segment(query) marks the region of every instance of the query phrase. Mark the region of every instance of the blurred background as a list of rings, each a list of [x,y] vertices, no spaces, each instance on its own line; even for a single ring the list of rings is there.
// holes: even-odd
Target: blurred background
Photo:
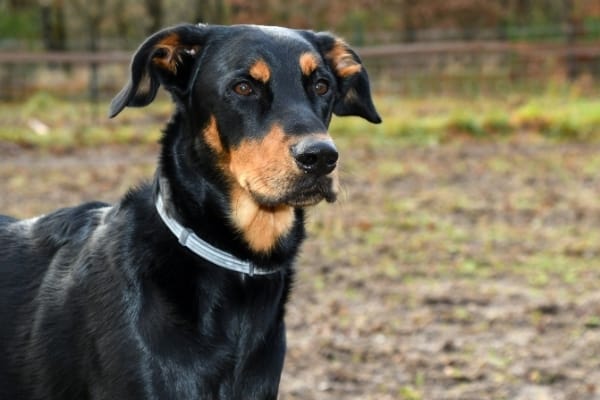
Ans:
[[[127,109],[112,121],[106,117],[110,100],[127,81],[129,60],[136,47],[153,31],[180,22],[271,24],[336,32],[354,47],[366,65],[383,123],[375,126],[355,118],[334,118],[330,130],[340,151],[341,199],[335,204],[322,204],[310,210],[307,225],[310,234],[298,263],[298,278],[288,311],[288,355],[281,387],[282,400],[428,400],[600,400],[600,93],[600,0],[304,0],[281,2],[270,0],[0,0],[0,212],[24,218],[88,200],[116,201],[131,187],[153,175],[161,130],[174,109],[164,92],[153,104],[141,109]]]
[[[600,3],[596,0],[387,0],[333,1],[305,0],[286,3],[269,0],[248,1],[238,0],[183,1],[165,0],[129,1],[124,0],[0,0],[0,100],[20,100],[41,89],[62,96],[80,96],[86,93],[93,99],[110,96],[122,81],[118,74],[128,62],[130,53],[148,34],[174,23],[199,21],[216,24],[251,23],[280,25],[336,32],[359,48],[375,80],[375,88],[378,93],[397,95],[412,95],[458,93],[503,92],[509,89],[542,90],[550,84],[579,83],[582,90],[590,90],[600,75]]]

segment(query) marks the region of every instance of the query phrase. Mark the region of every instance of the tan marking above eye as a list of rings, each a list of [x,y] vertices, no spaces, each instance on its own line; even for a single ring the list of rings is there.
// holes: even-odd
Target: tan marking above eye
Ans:
[[[269,80],[271,75],[271,71],[267,63],[264,60],[260,59],[255,62],[252,66],[249,71],[250,76],[256,80],[266,84]]]
[[[299,62],[302,73],[306,76],[310,76],[318,67],[319,63],[318,58],[313,53],[307,52],[300,55]]]

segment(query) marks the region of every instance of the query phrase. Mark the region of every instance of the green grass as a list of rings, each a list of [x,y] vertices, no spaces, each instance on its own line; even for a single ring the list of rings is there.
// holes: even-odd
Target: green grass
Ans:
[[[384,120],[381,125],[373,125],[358,118],[334,118],[330,129],[335,138],[369,136],[370,140],[386,140],[392,138],[401,143],[410,144],[429,145],[443,142],[459,137],[487,138],[529,132],[559,140],[596,141],[600,140],[600,99],[562,92],[552,93],[532,97],[514,94],[501,99],[483,97],[475,98],[431,97],[402,99],[393,97],[376,97],[376,104]],[[87,103],[62,101],[44,93],[38,93],[22,104],[5,103],[0,105],[0,141],[7,141],[34,147],[66,148],[107,144],[156,142],[160,135],[160,130],[168,118],[173,106],[168,101],[161,100],[143,109],[128,109],[111,121],[106,116],[109,102],[92,105]]]
[[[84,102],[69,102],[55,98],[45,93],[38,93],[22,104],[10,103],[0,104],[0,141],[7,141],[29,147],[56,148],[61,149],[66,148],[87,147],[108,144],[143,143],[155,143],[159,138],[161,129],[169,117],[172,107],[167,101],[161,101],[146,109],[131,109],[112,120],[107,117],[108,103],[94,105]]]
[[[331,130],[336,135],[359,135],[368,132],[387,137],[399,138],[413,144],[427,144],[443,142],[458,136],[466,136],[482,138],[500,136],[523,132],[533,132],[544,136],[563,140],[596,141],[600,139],[600,100],[595,98],[554,95],[550,94],[531,97],[515,95],[505,99],[491,98],[427,98],[411,99],[381,98],[376,100],[384,120],[384,124],[371,128],[368,123],[351,119],[334,119]]]

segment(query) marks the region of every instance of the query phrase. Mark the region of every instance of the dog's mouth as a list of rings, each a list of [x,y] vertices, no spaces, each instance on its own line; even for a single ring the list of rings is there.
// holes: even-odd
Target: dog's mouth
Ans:
[[[303,207],[315,205],[321,201],[324,200],[331,204],[337,200],[337,187],[335,180],[330,177],[323,177],[310,184],[300,184],[288,195],[287,204],[297,207]]]
[[[288,187],[286,190],[282,190],[281,195],[276,197],[262,195],[261,193],[250,190],[250,192],[257,203],[265,207],[274,207],[284,205],[295,207],[306,207],[315,205],[324,200],[330,204],[336,201],[338,192],[337,183],[337,178],[334,176],[325,176],[317,179],[299,179]]]

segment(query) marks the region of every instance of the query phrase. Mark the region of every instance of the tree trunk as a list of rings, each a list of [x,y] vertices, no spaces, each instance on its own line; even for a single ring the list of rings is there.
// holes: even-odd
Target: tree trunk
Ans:
[[[67,47],[66,42],[67,38],[66,31],[63,2],[62,0],[54,0],[40,2],[41,25],[42,41],[44,44],[44,48],[49,51],[64,51]]]
[[[571,49],[575,44],[577,35],[575,17],[574,19],[573,0],[565,0],[565,5],[564,9],[565,15],[565,23],[566,29],[565,33],[566,37],[566,44],[567,52],[566,61],[567,77],[569,81],[574,81],[578,74],[577,60]]]

